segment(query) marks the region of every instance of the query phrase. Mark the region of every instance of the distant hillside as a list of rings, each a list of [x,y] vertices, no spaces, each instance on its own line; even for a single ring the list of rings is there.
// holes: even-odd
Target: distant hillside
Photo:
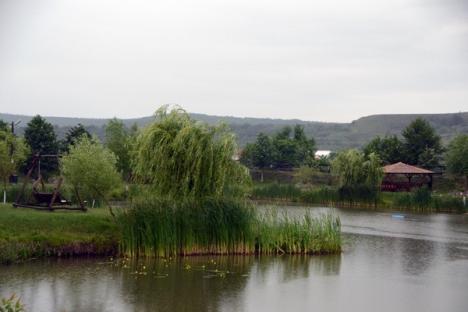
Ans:
[[[194,119],[213,124],[221,122],[228,124],[238,137],[238,142],[242,146],[249,142],[254,141],[258,133],[262,132],[272,134],[286,125],[302,124],[307,134],[315,138],[320,149],[340,150],[341,149],[362,146],[376,135],[397,134],[413,120],[418,117],[426,118],[446,142],[459,133],[468,133],[468,112],[450,114],[390,115],[374,115],[361,118],[350,123],[331,123],[291,120],[256,118],[246,118],[214,116],[199,114],[191,114]],[[78,123],[82,124],[92,133],[103,139],[104,135],[104,127],[109,119],[74,118],[62,117],[44,117],[54,125],[58,138],[63,138],[67,130]],[[0,114],[0,119],[8,122],[22,120],[17,130],[21,135],[25,126],[32,117],[23,115],[5,114]],[[153,117],[143,117],[132,119],[123,119],[124,124],[129,127],[136,123],[139,127],[143,127],[151,121]]]

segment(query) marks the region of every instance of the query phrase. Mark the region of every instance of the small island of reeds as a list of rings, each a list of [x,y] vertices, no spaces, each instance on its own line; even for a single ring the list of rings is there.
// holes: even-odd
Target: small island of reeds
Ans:
[[[116,219],[122,230],[121,251],[126,255],[163,257],[183,255],[219,254],[324,254],[341,252],[341,231],[339,218],[329,215],[314,217],[309,215],[296,219],[272,211],[265,213],[258,212],[246,198],[246,193],[251,183],[247,169],[233,159],[236,149],[235,138],[225,126],[210,126],[203,123],[193,121],[186,112],[178,108],[168,112],[166,106],[157,112],[154,122],[141,131],[135,142],[134,169],[136,181],[147,186],[132,200],[131,207],[117,214]]]

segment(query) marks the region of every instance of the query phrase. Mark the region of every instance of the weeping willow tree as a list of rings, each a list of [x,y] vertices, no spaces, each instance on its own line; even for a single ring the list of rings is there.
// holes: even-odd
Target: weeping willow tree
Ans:
[[[165,257],[180,255],[274,253],[325,253],[340,251],[339,236],[340,230],[339,223],[332,220],[323,222],[308,220],[300,221],[281,220],[277,218],[265,219],[261,217],[249,202],[241,199],[250,181],[248,170],[233,159],[236,151],[235,136],[224,126],[212,126],[192,120],[188,114],[180,108],[169,110],[166,105],[157,111],[154,122],[141,131],[136,140],[132,157],[134,177],[141,183],[152,186],[153,191],[149,194],[140,194],[132,199],[131,207],[120,212],[117,216],[122,233],[121,251],[127,255]]]
[[[332,163],[332,172],[339,178],[340,194],[343,199],[353,200],[354,199],[366,200],[366,199],[375,201],[378,195],[383,176],[383,171],[379,157],[373,153],[366,157],[362,152],[353,149],[339,153]]]
[[[216,197],[244,193],[241,191],[233,192],[233,190],[240,190],[249,183],[249,176],[246,168],[232,159],[237,149],[234,136],[225,125],[213,126],[192,120],[186,111],[178,107],[168,110],[168,106],[163,106],[156,112],[154,121],[141,132],[137,138],[133,160],[135,178],[141,182],[150,183],[158,194],[175,198],[189,197],[194,198],[200,198],[212,196]]]

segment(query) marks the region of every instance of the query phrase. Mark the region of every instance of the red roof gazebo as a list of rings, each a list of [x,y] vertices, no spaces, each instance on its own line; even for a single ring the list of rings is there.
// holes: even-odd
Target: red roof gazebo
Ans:
[[[410,165],[400,162],[393,164],[383,167],[384,177],[381,188],[382,191],[388,191],[392,192],[399,191],[411,191],[412,188],[417,187],[421,187],[427,185],[429,189],[432,189],[433,179],[434,172],[429,170]],[[402,181],[396,177],[406,177],[407,181]]]

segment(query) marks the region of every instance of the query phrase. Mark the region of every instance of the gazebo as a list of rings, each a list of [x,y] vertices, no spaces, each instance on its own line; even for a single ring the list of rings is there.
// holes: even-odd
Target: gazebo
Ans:
[[[411,189],[416,187],[419,188],[427,185],[428,189],[432,189],[433,179],[434,172],[429,170],[410,165],[400,162],[394,164],[388,165],[383,167],[384,174],[384,178],[381,186],[381,190],[390,192],[405,191],[411,191]]]

